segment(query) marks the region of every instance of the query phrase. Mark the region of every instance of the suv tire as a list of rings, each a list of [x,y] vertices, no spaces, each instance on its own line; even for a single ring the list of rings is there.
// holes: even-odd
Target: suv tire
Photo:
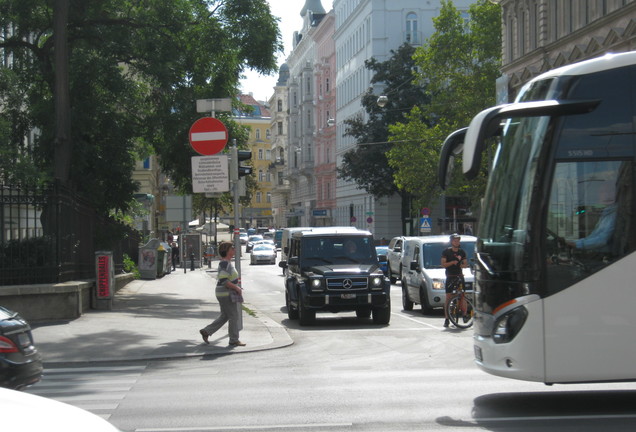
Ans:
[[[379,325],[385,325],[389,324],[390,320],[391,312],[391,306],[389,300],[387,307],[377,307],[372,310],[373,319],[373,323]]]
[[[299,292],[298,305],[298,312],[299,324],[302,326],[308,326],[314,324],[316,316],[316,311],[306,308],[301,294]]]
[[[287,289],[285,292],[286,307],[287,309],[288,318],[292,320],[295,320],[299,318],[299,314],[297,309],[293,308],[290,301],[289,291]]]

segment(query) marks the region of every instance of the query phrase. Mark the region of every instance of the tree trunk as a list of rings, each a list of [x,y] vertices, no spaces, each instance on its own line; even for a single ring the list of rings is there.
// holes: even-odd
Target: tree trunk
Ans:
[[[61,185],[67,186],[69,182],[72,151],[70,116],[69,61],[67,30],[69,7],[69,0],[55,0],[54,21],[54,53],[55,75],[55,108],[56,134],[54,144],[54,175]]]

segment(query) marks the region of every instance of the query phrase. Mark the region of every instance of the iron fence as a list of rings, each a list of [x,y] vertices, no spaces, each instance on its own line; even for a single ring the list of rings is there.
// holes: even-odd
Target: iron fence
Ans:
[[[95,252],[101,250],[112,250],[117,272],[121,270],[125,253],[136,262],[138,258],[138,249],[141,239],[138,231],[97,214],[87,202],[67,189],[54,184],[43,188],[26,188],[13,185],[0,185],[0,285],[19,285],[43,283],[55,283],[76,280],[90,279],[95,277]]]

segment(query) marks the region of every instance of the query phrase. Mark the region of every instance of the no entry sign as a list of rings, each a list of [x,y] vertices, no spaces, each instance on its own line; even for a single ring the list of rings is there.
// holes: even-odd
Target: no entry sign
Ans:
[[[205,117],[196,121],[191,127],[189,133],[189,140],[192,147],[196,152],[202,155],[214,155],[223,150],[228,140],[228,133],[227,129],[223,123],[217,119],[212,117]]]

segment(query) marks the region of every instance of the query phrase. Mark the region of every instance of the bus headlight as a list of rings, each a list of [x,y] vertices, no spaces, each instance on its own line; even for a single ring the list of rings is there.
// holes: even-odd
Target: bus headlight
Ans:
[[[515,336],[519,333],[525,322],[528,315],[528,311],[525,307],[521,306],[510,311],[498,318],[495,323],[492,335],[493,341],[498,344],[503,343],[507,343],[513,340]]]

